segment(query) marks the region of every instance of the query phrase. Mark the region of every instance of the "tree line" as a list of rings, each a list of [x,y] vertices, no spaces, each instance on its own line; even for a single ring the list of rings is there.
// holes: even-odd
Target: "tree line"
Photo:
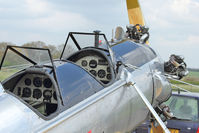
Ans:
[[[55,59],[59,58],[63,49],[64,44],[56,45],[47,44],[41,41],[32,41],[34,42],[29,42],[22,45],[20,46],[27,47],[43,48],[49,49],[53,58],[54,59]],[[2,58],[8,44],[9,45],[15,46],[17,45],[10,42],[0,42],[0,62]],[[10,59],[6,61],[9,61],[5,63],[7,64],[5,64],[6,66],[9,65],[13,64],[14,65],[13,63],[17,61],[15,60],[21,60],[17,58],[20,58],[18,57],[13,54],[8,57]],[[17,65],[16,63],[15,65]]]
[[[29,42],[22,45],[21,46],[25,47],[29,47],[42,48],[46,48],[50,50],[52,55],[55,60],[55,58],[59,58],[59,57],[62,51],[64,44],[56,45],[47,44],[41,41],[32,41],[34,42]],[[10,42],[0,42],[0,56],[1,58],[8,44],[9,45],[16,46],[16,45]]]

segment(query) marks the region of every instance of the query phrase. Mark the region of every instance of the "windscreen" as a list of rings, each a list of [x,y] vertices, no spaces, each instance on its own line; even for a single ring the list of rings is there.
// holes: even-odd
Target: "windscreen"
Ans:
[[[95,34],[87,34],[89,35],[85,34],[75,34],[72,36],[74,36],[77,42],[80,46],[81,48],[90,47],[95,47]],[[107,45],[106,41],[103,35],[98,35],[99,37],[98,44],[99,42],[99,48],[109,49],[107,47]]]
[[[52,65],[50,53],[47,49],[42,49],[22,47],[10,46],[8,46],[6,51],[3,57],[2,56],[0,76],[0,81],[2,81],[7,78],[14,74],[15,73],[25,68],[35,65],[43,65],[45,64],[49,66],[53,66]]]
[[[64,106],[68,108],[69,108],[82,101],[92,95],[96,93],[104,88],[97,80],[82,68],[72,63],[67,63],[63,65],[58,67],[57,67],[56,71],[57,73],[57,77],[60,88],[61,93],[63,100]]]
[[[69,33],[68,37],[66,41],[65,48],[63,50],[62,54],[61,59],[67,59],[67,57],[68,57],[74,53],[84,48],[89,47],[95,47],[102,48],[108,50],[108,43],[104,34],[101,34],[97,35],[93,33]],[[97,43],[100,45],[96,46],[96,44]]]

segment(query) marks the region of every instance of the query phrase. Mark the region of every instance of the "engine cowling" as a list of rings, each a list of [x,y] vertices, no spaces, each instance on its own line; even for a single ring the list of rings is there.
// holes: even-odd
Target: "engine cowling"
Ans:
[[[155,92],[154,97],[155,101],[154,99],[155,105],[159,104],[158,105],[166,101],[170,98],[172,91],[170,84],[164,75],[163,75],[156,73],[154,75],[154,84]]]

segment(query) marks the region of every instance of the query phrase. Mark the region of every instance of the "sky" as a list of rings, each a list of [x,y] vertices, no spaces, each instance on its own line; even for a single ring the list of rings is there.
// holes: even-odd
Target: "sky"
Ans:
[[[110,41],[112,34],[112,29],[114,29],[118,26],[122,26],[124,29],[129,23],[125,0],[19,0],[15,1],[11,0],[0,0],[0,42],[11,42],[17,45],[21,45],[28,42],[35,41],[42,41],[48,44],[57,45],[64,43],[68,32],[73,31],[93,32],[95,30],[100,30],[107,35]],[[169,58],[170,53],[184,56],[188,67],[195,68],[199,68],[198,54],[199,52],[199,0],[139,0],[144,15],[146,26],[149,27],[150,37],[150,46],[155,49],[166,62]]]

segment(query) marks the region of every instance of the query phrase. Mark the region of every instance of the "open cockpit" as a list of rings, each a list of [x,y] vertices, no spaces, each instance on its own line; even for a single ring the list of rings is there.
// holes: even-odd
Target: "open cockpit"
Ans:
[[[110,54],[108,48],[109,46],[104,34],[86,33],[69,33],[67,40],[62,53],[60,59],[53,60],[49,50],[42,48],[36,48],[13,46],[8,46],[2,60],[0,68],[3,70],[7,70],[8,66],[6,65],[7,59],[8,60],[15,56],[17,60],[12,62],[11,64],[17,64],[14,66],[23,66],[19,69],[14,67],[15,73],[11,76],[2,82],[2,84],[5,90],[28,106],[31,109],[43,118],[51,118],[58,113],[54,113],[58,111],[63,111],[73,106],[106,87],[112,84],[115,78],[115,73],[112,62]],[[83,40],[86,35],[88,46]],[[74,46],[70,46],[71,43]],[[90,37],[90,40],[87,38]]]

